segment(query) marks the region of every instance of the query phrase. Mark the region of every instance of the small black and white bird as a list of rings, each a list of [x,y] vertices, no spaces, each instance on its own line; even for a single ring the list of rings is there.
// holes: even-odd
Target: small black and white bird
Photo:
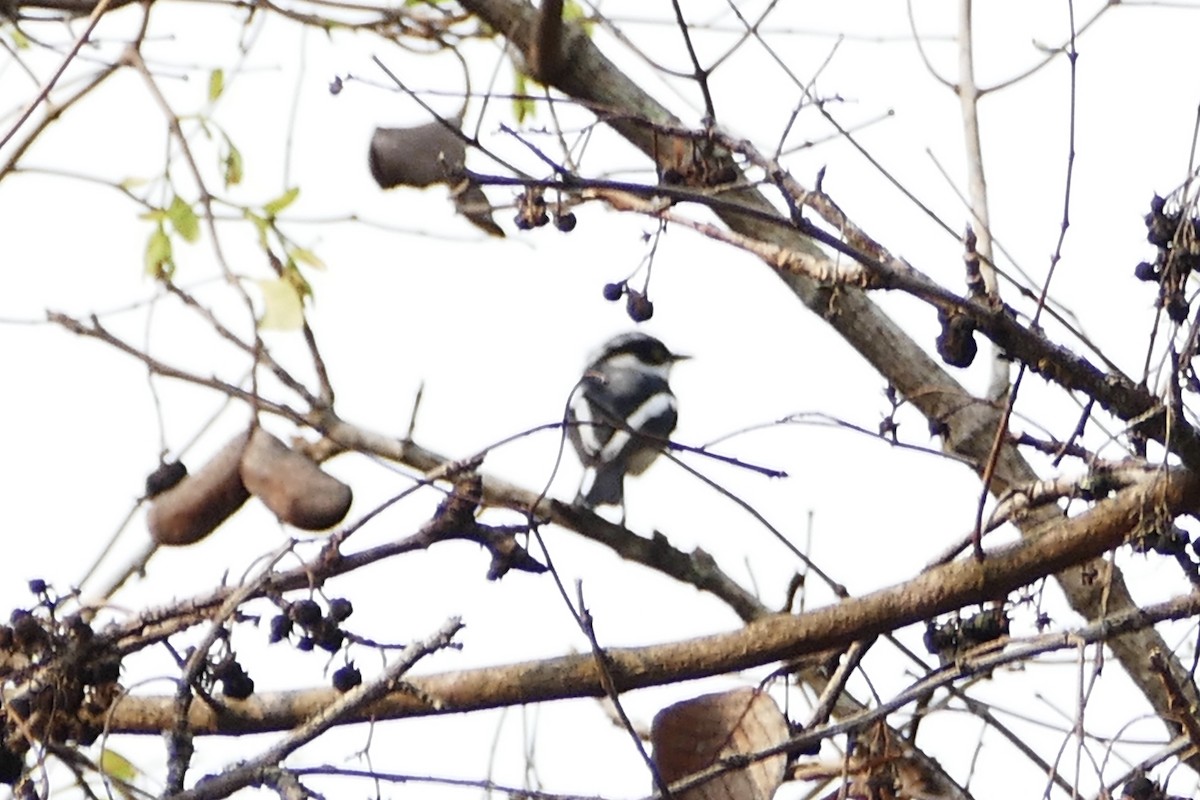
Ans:
[[[677,403],[667,381],[673,364],[690,357],[672,352],[658,339],[640,332],[630,332],[613,337],[593,355],[569,407],[568,415],[570,439],[588,472],[575,501],[589,508],[607,504],[623,506],[625,474],[638,475],[647,469],[663,448],[677,421]]]

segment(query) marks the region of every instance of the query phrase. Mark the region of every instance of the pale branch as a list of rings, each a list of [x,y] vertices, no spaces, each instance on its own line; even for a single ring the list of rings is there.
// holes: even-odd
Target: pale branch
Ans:
[[[732,632],[646,647],[605,649],[607,669],[617,692],[717,675],[820,654],[973,604],[994,599],[1051,574],[1073,570],[1115,547],[1160,516],[1200,511],[1200,478],[1185,470],[1170,470],[1136,483],[1074,518],[1051,522],[1028,540],[989,552],[984,562],[968,559],[931,569],[902,584],[797,615],[777,614],[761,617]],[[396,691],[340,721],[363,721],[460,712],[577,697],[603,697],[603,680],[592,653],[538,661],[410,678],[414,691]],[[338,695],[331,688],[258,694],[244,701],[228,701],[221,710],[195,702],[188,721],[193,734],[234,734],[288,729],[324,710]],[[109,733],[157,734],[173,722],[173,697],[127,697],[110,710]],[[1088,627],[1108,643],[1162,620],[1187,617],[1200,611],[1200,593],[1172,605],[1144,610],[1131,606]],[[1077,639],[1059,634],[1064,646],[1075,646]]]
[[[988,462],[1001,414],[991,402],[974,398],[863,292],[849,288],[831,289],[805,276],[779,271],[775,272],[803,304],[826,321],[933,424],[946,431],[946,447],[976,462],[980,474]],[[680,126],[679,121],[602,53],[578,26],[565,24],[563,66],[553,87],[585,103],[605,122],[654,161],[661,171],[671,167],[671,148],[654,126]],[[1127,421],[1147,419],[1148,434],[1162,437],[1190,466],[1200,466],[1200,437],[1174,419],[1169,430],[1159,402],[1123,378],[1104,374],[1082,359],[1079,389],[1104,393]],[[716,210],[723,222],[743,237],[774,242],[784,248],[820,255],[820,249],[803,232],[780,225],[775,207],[755,188],[748,186],[722,196],[744,203],[745,212]],[[1073,609],[1089,620],[1137,608],[1118,569],[1113,565],[1097,561],[1091,572],[1105,577],[1100,581],[1084,580],[1074,573],[1056,577]],[[1160,634],[1151,628],[1110,640],[1110,648],[1164,723],[1173,731],[1179,731],[1169,698],[1145,663],[1145,654],[1155,649],[1172,653]],[[1038,368],[1057,366],[1066,349],[1048,342],[1034,342],[1006,312],[980,308],[976,328],[1014,357]],[[459,0],[462,6],[508,37],[511,44],[528,59],[537,10],[525,0]],[[998,451],[988,488],[995,496],[1011,487],[1033,484],[1040,476],[1008,441]],[[1035,536],[1042,525],[1063,521],[1066,514],[1051,504],[1025,516],[1018,525],[1024,537]],[[1167,655],[1169,670],[1182,677],[1188,673],[1173,655]],[[1191,680],[1184,682],[1190,702],[1198,702]],[[1192,758],[1188,764],[1200,769],[1200,758]],[[732,180],[745,183],[735,167]],[[773,214],[776,222],[763,220]]]

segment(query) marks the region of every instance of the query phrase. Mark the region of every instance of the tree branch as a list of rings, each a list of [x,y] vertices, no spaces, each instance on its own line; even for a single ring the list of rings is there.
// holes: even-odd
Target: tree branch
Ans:
[[[907,582],[798,615],[774,614],[753,621],[736,631],[647,647],[604,650],[614,688],[619,691],[669,684],[812,656],[973,604],[999,597],[1050,574],[1080,565],[1115,547],[1157,515],[1200,511],[1200,480],[1187,470],[1174,470],[1147,478],[1078,516],[1062,522],[1052,521],[1027,541],[992,551],[983,562],[969,559],[928,570]],[[345,722],[459,712],[577,697],[600,697],[606,693],[594,655],[586,654],[408,679],[418,691],[398,691],[341,719]],[[219,710],[198,702],[193,705],[189,721],[193,734],[234,734],[288,729],[321,712],[338,697],[333,689],[317,689],[295,692],[259,693],[244,701],[229,701]],[[113,707],[109,722],[110,733],[158,734],[172,723],[173,697],[129,697]],[[1166,618],[1132,607],[1106,618],[1099,626],[1116,640],[1115,634]],[[1175,605],[1166,615],[1177,619],[1200,610],[1200,594],[1194,594],[1181,612]]]

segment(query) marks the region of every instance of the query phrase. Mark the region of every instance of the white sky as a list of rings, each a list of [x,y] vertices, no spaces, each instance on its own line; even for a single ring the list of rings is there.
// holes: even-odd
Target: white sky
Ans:
[[[297,184],[302,195],[284,216],[284,231],[325,260],[327,272],[307,272],[317,294],[309,315],[332,373],[342,417],[375,430],[403,434],[418,384],[426,387],[415,438],[455,458],[559,416],[587,351],[631,323],[599,290],[633,271],[647,253],[647,220],[583,206],[575,233],[515,231],[509,209],[497,213],[510,238],[487,241],[451,213],[443,190],[379,192],[366,170],[366,148],[373,126],[421,124],[427,118],[404,96],[354,81],[335,97],[326,88],[335,74],[386,82],[369,59],[376,54],[415,90],[461,90],[458,61],[416,57],[361,35],[307,33],[275,17],[242,31],[257,41],[236,73],[241,16],[217,6],[157,8],[146,54],[178,114],[204,112],[207,70],[224,67],[230,86],[211,114],[245,155],[247,179],[229,198],[259,205]],[[4,374],[6,547],[0,566],[0,609],[30,603],[24,581],[39,576],[64,589],[81,578],[132,506],[160,452],[158,421],[143,369],[129,357],[39,323],[46,309],[104,314],[105,325],[172,364],[237,381],[247,365],[174,302],[145,303],[158,293],[140,267],[150,224],[113,188],[66,177],[19,173],[0,185],[5,285],[0,301],[0,374]],[[1200,84],[1193,55],[1200,5],[1115,9],[1079,42],[1076,151],[1071,223],[1053,293],[1128,374],[1140,374],[1155,293],[1132,277],[1135,263],[1152,255],[1141,220],[1152,193],[1171,191],[1186,173]],[[882,381],[758,262],[683,230],[670,230],[658,246],[651,289],[657,312],[647,329],[696,359],[676,370],[680,442],[696,445],[797,412],[825,412],[871,430],[886,410]],[[787,426],[736,435],[719,450],[790,474],[777,482],[702,461],[689,462],[743,497],[802,545],[812,512],[812,557],[856,594],[903,580],[972,525],[978,484],[966,470],[931,456],[896,453],[868,438],[815,426]],[[846,99],[829,107],[847,126],[894,111],[859,137],[871,154],[956,230],[967,217],[929,154],[962,186],[964,160],[957,102],[921,65],[900,2],[798,3],[776,11],[770,41],[792,70],[806,82],[821,68],[818,93]],[[470,546],[455,544],[371,569],[327,589],[355,601],[352,630],[394,642],[424,636],[451,613],[465,616],[464,652],[437,656],[432,669],[500,663],[584,649],[549,580],[515,573],[496,585],[483,581],[487,558]],[[375,732],[374,767],[392,772],[484,778],[493,737],[500,738],[495,779],[520,784],[526,737],[547,790],[634,796],[649,785],[629,744],[589,701],[497,714],[393,724]],[[1061,228],[1070,85],[1065,59],[983,102],[984,143],[995,233],[1023,269],[1040,281]],[[798,564],[743,512],[666,462],[629,487],[629,524],[640,533],[660,530],[684,550],[699,546],[776,605]],[[582,580],[602,641],[615,645],[651,643],[733,628],[727,608],[560,531],[548,536],[565,581]],[[167,146],[163,120],[136,74],[126,71],[66,115],[26,155],[21,165],[114,181],[161,176]],[[846,144],[834,141],[795,154],[787,164],[804,184],[825,165],[825,188],[862,228],[955,290],[962,286],[960,249]],[[200,546],[156,555],[148,575],[116,597],[122,611],[165,603],[238,575],[288,534],[255,502]],[[975,17],[981,84],[1019,75],[1068,34],[1066,3],[981,3]],[[719,121],[770,149],[798,94],[752,42],[712,79]],[[1035,697],[1029,675],[1000,676],[983,692],[1006,706],[1063,725],[1051,707],[1073,715],[1074,667],[1033,670],[1044,695]],[[678,37],[662,9],[615,1],[601,7],[634,41],[671,68],[688,69]],[[178,454],[222,403],[212,393],[157,379],[168,450]],[[248,321],[216,273],[208,231],[199,246],[177,245],[179,281],[244,333]],[[317,655],[278,658],[248,629],[239,634],[247,667],[261,689],[321,684],[323,662]],[[558,440],[541,433],[490,453],[486,470],[534,489],[550,478]],[[351,520],[410,484],[405,474],[351,455],[328,466],[356,488]],[[1045,782],[1004,750],[985,750],[970,787],[979,799],[1042,790]],[[954,12],[950,3],[921,2],[914,14],[933,64],[954,81]],[[1088,711],[1096,731],[1107,735],[1144,710],[1111,664]],[[932,721],[931,753],[964,781],[979,724]],[[603,34],[597,40],[692,125],[701,110],[698,93],[680,81],[668,87]],[[386,514],[356,536],[356,547],[407,535],[439,499],[433,492]],[[253,280],[270,274],[247,225],[221,224],[222,246],[237,272]],[[1183,590],[1178,574],[1167,565],[1119,554],[1146,602]],[[1074,424],[1074,407],[1032,379],[1020,409],[1063,434]],[[0,129],[7,130],[34,87],[16,64],[0,58]],[[646,166],[627,146],[602,133],[583,162],[591,174]],[[491,105],[482,126],[494,148],[533,170],[535,162],[498,125],[513,122],[508,102]],[[367,736],[360,728],[299,754],[294,763],[346,763]],[[882,299],[931,350],[937,327],[933,312],[896,296]],[[224,413],[185,460],[195,469],[246,418],[241,409]],[[664,702],[703,690],[693,685],[629,696],[632,715],[646,723]],[[99,55],[114,55],[138,12],[126,8],[99,26]],[[268,334],[277,356],[308,379],[306,355],[296,334]],[[709,57],[728,45],[733,18],[684,3],[696,20],[717,19],[726,32],[696,40]],[[258,743],[202,744],[199,770],[254,752]],[[468,48],[475,90],[485,89],[499,54],[491,44]],[[109,570],[142,546],[146,536],[140,514],[121,534]],[[152,775],[162,771],[157,741],[118,744]],[[792,141],[825,140],[831,130],[813,111],[798,118]],[[884,696],[911,679],[882,658],[870,674]],[[170,675],[161,651],[127,668],[127,678]],[[578,467],[568,456],[552,492],[569,500],[578,481]],[[920,420],[907,414],[900,435],[913,443],[930,444]],[[58,61],[37,49],[21,55],[44,77]],[[215,181],[216,148],[196,136],[197,155]],[[28,28],[57,45],[69,40],[66,28],[45,24]],[[196,197],[182,161],[170,169],[182,197]],[[1050,759],[1067,737],[1051,730],[1036,740]],[[1154,740],[1162,731],[1151,719],[1131,733]],[[977,390],[986,376],[978,364],[962,378]],[[369,675],[379,660],[363,650],[354,656]],[[501,63],[496,88],[508,92],[512,72]],[[1014,633],[1031,633],[1028,609],[1019,613]],[[458,101],[435,97],[432,104],[449,115]],[[498,172],[486,159],[468,156],[473,169]],[[1073,744],[1060,768],[1072,776]],[[829,598],[814,585],[810,607]],[[919,648],[920,630],[901,637]],[[1079,21],[1097,5],[1079,3]],[[169,692],[161,679],[145,691]]]

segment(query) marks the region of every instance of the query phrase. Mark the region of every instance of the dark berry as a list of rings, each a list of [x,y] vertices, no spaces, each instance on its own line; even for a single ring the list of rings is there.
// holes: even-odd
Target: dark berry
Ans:
[[[28,583],[29,591],[36,595],[44,595],[47,590],[47,583],[41,579],[31,579]]]
[[[244,699],[254,692],[254,682],[245,671],[241,664],[233,660],[229,660],[216,665],[213,669],[213,677],[222,683],[222,694],[228,697],[236,699]]]
[[[343,87],[343,82],[339,75],[329,83],[329,91],[331,95],[339,95]]]
[[[147,498],[152,498],[164,492],[178,484],[187,474],[187,470],[183,462],[164,462],[147,477],[145,483],[145,494]]]
[[[625,290],[625,284],[621,282],[619,283],[607,283],[603,288],[603,297],[610,302],[618,301],[623,295]]]
[[[325,625],[317,633],[315,640],[315,644],[319,647],[331,653],[336,653],[341,647],[344,640],[344,634],[340,629],[333,625]]]
[[[245,699],[254,693],[254,680],[243,672],[241,675],[227,677],[222,682],[222,694],[233,699]]]
[[[322,613],[319,605],[314,601],[310,599],[293,602],[289,608],[289,616],[301,625],[305,627],[310,627],[317,624],[322,619]]]
[[[270,627],[268,639],[269,643],[275,643],[287,638],[292,630],[293,622],[287,615],[280,614],[273,617],[269,623]]]
[[[555,216],[554,221],[555,227],[560,231],[566,233],[574,230],[577,223],[577,218],[571,211]]]
[[[627,315],[635,322],[643,322],[652,318],[654,311],[653,304],[644,293],[628,290],[627,297]]]
[[[329,601],[328,617],[335,622],[341,622],[348,618],[353,612],[353,605],[347,598],[334,598]]]
[[[531,230],[534,226],[533,222],[528,218],[526,214],[522,211],[514,216],[514,223],[519,230]]]
[[[332,684],[337,691],[344,693],[349,691],[362,683],[362,676],[360,671],[352,663],[344,666],[335,671],[332,676]]]
[[[314,642],[312,638],[307,636],[299,639],[296,645],[299,650],[306,652],[313,650],[314,646]]]
[[[1157,281],[1159,276],[1155,266],[1149,262],[1143,261],[1138,264],[1135,268],[1135,276],[1138,280],[1145,281]]]
[[[543,227],[549,223],[549,215],[543,210],[539,210],[532,221],[536,227]]]

